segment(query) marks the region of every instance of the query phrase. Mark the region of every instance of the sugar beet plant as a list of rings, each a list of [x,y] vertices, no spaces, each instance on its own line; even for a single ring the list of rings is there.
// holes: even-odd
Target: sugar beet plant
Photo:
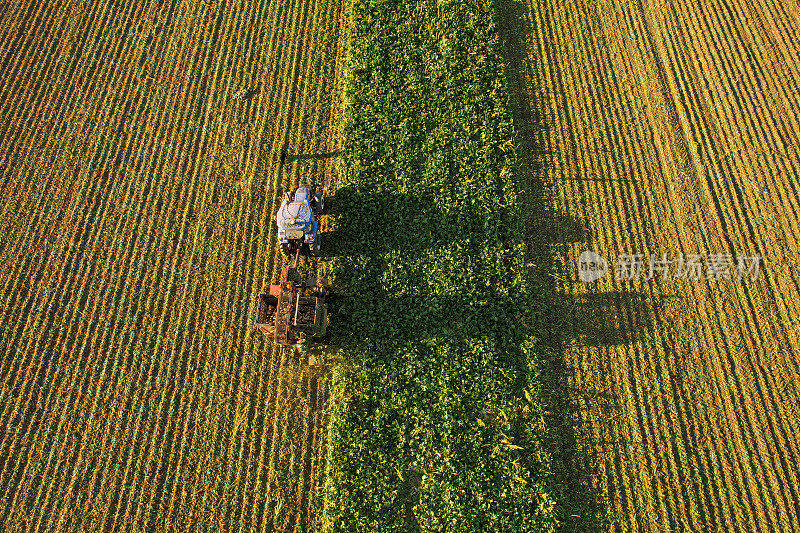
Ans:
[[[349,67],[341,126],[342,176],[331,202],[330,269],[340,297],[333,303],[331,335],[343,358],[335,370],[323,528],[328,531],[396,532],[423,531],[545,531],[553,528],[553,503],[544,486],[548,463],[539,445],[542,415],[537,398],[534,332],[525,326],[530,307],[524,267],[523,227],[515,178],[516,154],[492,2],[412,2],[355,0],[352,6]]]

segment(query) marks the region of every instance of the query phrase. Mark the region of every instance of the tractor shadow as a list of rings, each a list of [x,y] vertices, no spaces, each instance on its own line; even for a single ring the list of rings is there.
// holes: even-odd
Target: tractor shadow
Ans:
[[[527,356],[513,343],[514,333],[503,339],[503,362],[517,377],[513,385],[520,398],[535,378],[542,396],[546,429],[543,444],[549,456],[552,470],[549,491],[556,500],[561,531],[599,531],[607,524],[602,496],[596,490],[597,470],[585,437],[586,423],[580,399],[591,398],[607,410],[619,410],[615,396],[593,385],[579,382],[566,349],[576,343],[599,348],[632,343],[654,326],[656,303],[643,293],[624,291],[572,295],[558,278],[564,269],[563,257],[576,243],[592,241],[592,231],[585,220],[559,212],[552,190],[553,168],[549,128],[539,95],[546,93],[525,46],[533,29],[527,19],[527,7],[518,0],[502,1],[499,24],[519,160],[516,180],[525,187],[521,195],[524,204],[501,216],[518,216],[519,209],[528,214],[525,223],[526,263],[530,265],[527,282],[533,295],[533,309],[520,310],[519,302],[500,287],[504,280],[498,280],[468,297],[459,293],[459,287],[435,287],[430,295],[420,288],[428,286],[425,272],[403,270],[402,286],[386,287],[380,276],[406,257],[409,264],[456,241],[473,257],[481,257],[480,243],[470,243],[470,234],[486,232],[484,213],[456,212],[453,207],[437,202],[437,198],[374,190],[353,185],[341,186],[326,201],[326,210],[334,222],[322,235],[324,255],[347,266],[343,284],[335,287],[330,303],[331,322],[329,344],[360,355],[363,367],[395,374],[408,363],[391,346],[439,336],[467,344],[487,324],[529,328],[537,339],[538,375],[532,379]],[[418,497],[412,479],[404,484],[397,483],[402,507],[410,531],[416,530],[411,510]],[[357,407],[368,417],[375,407],[366,400]],[[524,442],[525,435],[517,433],[513,442]],[[458,363],[451,361],[434,361],[436,365]]]
[[[335,189],[335,194],[326,199],[326,214],[341,220],[333,230],[324,230],[322,234],[323,255],[327,257],[341,257],[359,255],[375,256],[401,249],[404,254],[415,253],[438,246],[455,236],[442,229],[450,226],[448,214],[437,204],[432,196],[415,197],[391,192],[376,193],[367,189],[349,185]],[[413,238],[403,238],[409,235],[407,226],[409,218],[415,220]]]

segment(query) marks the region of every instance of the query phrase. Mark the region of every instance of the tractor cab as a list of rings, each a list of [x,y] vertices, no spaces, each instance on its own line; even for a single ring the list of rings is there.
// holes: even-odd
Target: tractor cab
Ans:
[[[307,186],[300,186],[293,195],[287,193],[276,215],[276,222],[278,229],[278,240],[284,254],[291,255],[299,249],[306,254],[318,255],[320,248],[319,223],[315,216],[321,214],[324,208],[324,197],[322,191],[315,191]]]

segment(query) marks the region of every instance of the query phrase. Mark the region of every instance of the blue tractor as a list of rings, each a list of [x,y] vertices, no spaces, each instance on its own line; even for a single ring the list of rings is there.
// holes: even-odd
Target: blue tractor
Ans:
[[[320,230],[318,216],[324,211],[324,196],[322,190],[318,191],[306,185],[300,185],[292,196],[288,191],[276,215],[276,221],[278,229],[278,240],[284,254],[298,257],[300,253],[317,256],[320,252]]]

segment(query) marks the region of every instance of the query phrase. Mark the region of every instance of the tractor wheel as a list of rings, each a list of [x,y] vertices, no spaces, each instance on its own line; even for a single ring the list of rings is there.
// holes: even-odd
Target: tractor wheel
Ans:
[[[313,246],[310,247],[310,252],[312,256],[319,257],[321,254],[321,237],[319,233],[318,233],[314,243],[313,242]]]
[[[324,196],[322,191],[316,191],[314,195],[315,205],[315,214],[324,214]]]
[[[287,256],[291,256],[292,252],[290,244],[286,243],[281,243],[280,246],[282,253]]]

